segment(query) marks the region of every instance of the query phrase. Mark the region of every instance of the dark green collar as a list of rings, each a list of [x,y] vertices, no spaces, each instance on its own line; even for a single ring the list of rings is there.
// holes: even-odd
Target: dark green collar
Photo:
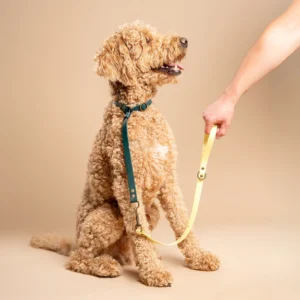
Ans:
[[[125,115],[129,112],[130,114],[133,111],[143,111],[147,109],[152,103],[152,101],[150,98],[148,101],[139,105],[132,107],[127,106],[124,104],[117,101],[113,103],[123,111]]]

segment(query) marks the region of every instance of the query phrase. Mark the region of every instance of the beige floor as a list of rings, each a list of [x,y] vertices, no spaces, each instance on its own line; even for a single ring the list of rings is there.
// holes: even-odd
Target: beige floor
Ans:
[[[294,227],[278,226],[250,226],[232,227],[216,226],[216,227],[197,230],[203,245],[217,252],[222,260],[222,264],[219,271],[211,273],[193,271],[184,267],[183,259],[177,248],[166,248],[160,247],[160,252],[167,268],[173,273],[174,281],[172,288],[149,288],[139,283],[135,268],[127,268],[121,277],[114,279],[105,279],[82,275],[65,270],[63,266],[68,258],[49,252],[30,248],[27,244],[30,233],[2,232],[0,238],[0,300],[35,299],[43,300],[54,299],[58,300],[77,299],[89,300],[96,299],[149,299],[215,299],[230,300],[237,299],[241,300],[252,299],[264,300],[289,299],[300,299],[300,245],[299,230]]]

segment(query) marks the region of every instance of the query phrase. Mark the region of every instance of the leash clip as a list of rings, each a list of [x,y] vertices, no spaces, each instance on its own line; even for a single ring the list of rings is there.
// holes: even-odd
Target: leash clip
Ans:
[[[139,219],[138,210],[139,206],[140,206],[139,202],[135,202],[137,203],[136,209],[135,207],[136,220],[136,224],[135,228],[137,233],[141,234],[143,230],[142,226]]]

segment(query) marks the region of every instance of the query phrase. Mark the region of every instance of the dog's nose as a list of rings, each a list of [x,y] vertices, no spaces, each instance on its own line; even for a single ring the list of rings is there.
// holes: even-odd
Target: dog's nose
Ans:
[[[187,38],[181,37],[180,39],[180,43],[183,48],[187,48],[188,46],[188,42]]]

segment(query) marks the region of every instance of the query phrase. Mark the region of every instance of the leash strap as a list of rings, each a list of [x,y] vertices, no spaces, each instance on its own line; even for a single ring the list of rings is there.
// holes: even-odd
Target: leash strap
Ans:
[[[130,195],[130,202],[133,203],[138,203],[136,188],[135,183],[131,157],[129,144],[128,131],[128,120],[131,115],[132,111],[143,111],[147,109],[152,103],[151,99],[146,102],[140,105],[137,105],[131,108],[127,106],[124,104],[118,102],[114,102],[115,105],[121,109],[124,113],[125,114],[122,127],[122,140],[124,153],[125,163],[128,180],[128,184]],[[138,214],[137,217],[137,224],[139,224],[138,218]]]
[[[171,246],[176,245],[183,241],[187,237],[191,230],[195,221],[201,197],[203,186],[204,181],[206,177],[206,170],[208,161],[215,139],[217,130],[217,126],[214,126],[211,131],[209,135],[205,134],[204,139],[201,158],[200,166],[199,170],[197,174],[197,181],[196,190],[194,196],[194,200],[190,217],[187,227],[181,236],[175,241],[171,243],[163,243],[156,240],[146,233],[143,229],[141,225],[137,226],[136,230],[137,234],[143,236],[152,242],[158,244],[166,246]]]

